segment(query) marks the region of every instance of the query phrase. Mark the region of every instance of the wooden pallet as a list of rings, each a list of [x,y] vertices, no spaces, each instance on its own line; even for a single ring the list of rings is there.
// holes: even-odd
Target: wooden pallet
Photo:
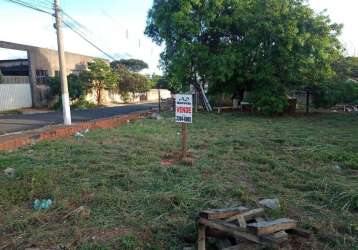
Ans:
[[[206,250],[206,238],[208,233],[214,230],[218,236],[218,234],[223,234],[231,236],[241,240],[247,241],[258,244],[271,247],[279,247],[288,242],[288,234],[295,234],[299,236],[309,238],[311,234],[308,231],[297,228],[297,222],[294,220],[286,218],[275,220],[265,220],[265,212],[263,208],[255,209],[251,210],[245,207],[237,207],[239,208],[223,209],[213,209],[204,211],[200,213],[198,223],[198,250]],[[241,244],[227,248],[227,250],[232,249],[239,249],[240,245]]]

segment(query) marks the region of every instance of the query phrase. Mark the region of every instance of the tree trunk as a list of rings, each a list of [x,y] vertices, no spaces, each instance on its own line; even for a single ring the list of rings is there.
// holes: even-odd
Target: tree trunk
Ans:
[[[101,93],[101,91],[102,93],[101,88],[97,88],[97,105],[100,105],[101,103],[101,97],[102,99]]]

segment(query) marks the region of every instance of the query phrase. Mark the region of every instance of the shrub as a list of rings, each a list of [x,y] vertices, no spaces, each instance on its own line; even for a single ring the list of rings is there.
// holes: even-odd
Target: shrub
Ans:
[[[331,83],[321,84],[320,86],[316,86],[312,88],[313,103],[315,107],[320,107],[329,108],[339,103],[350,104],[358,104],[358,82],[353,80],[347,80],[337,83]]]
[[[73,101],[81,99],[85,99],[84,98],[87,92],[88,87],[86,82],[82,80],[80,76],[74,74],[70,74],[67,78],[68,79],[68,83],[70,100]],[[56,77],[51,77],[49,80],[49,84],[51,88],[52,92],[55,96],[61,96],[61,84],[60,79],[57,75]]]
[[[269,85],[271,86],[263,86],[254,90],[250,92],[249,101],[253,104],[253,108],[264,114],[271,115],[277,113],[283,113],[285,109],[288,105],[288,99],[285,94],[285,90],[277,85],[275,86]]]

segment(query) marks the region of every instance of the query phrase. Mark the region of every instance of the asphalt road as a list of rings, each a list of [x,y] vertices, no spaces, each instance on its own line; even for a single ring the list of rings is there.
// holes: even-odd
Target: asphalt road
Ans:
[[[54,112],[33,114],[13,115],[8,115],[0,116],[0,135],[39,128],[50,125],[60,124],[64,122],[63,121],[62,112]],[[124,115],[140,111],[149,110],[157,107],[157,104],[136,104],[132,105],[128,105],[117,107],[102,108],[85,110],[78,110],[72,111],[72,123],[81,122],[110,117]]]

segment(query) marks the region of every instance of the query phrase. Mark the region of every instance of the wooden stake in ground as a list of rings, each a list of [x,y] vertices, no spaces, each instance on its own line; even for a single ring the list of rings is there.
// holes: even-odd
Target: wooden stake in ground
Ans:
[[[187,146],[188,131],[188,127],[186,123],[182,123],[182,146],[181,155],[182,159],[186,158],[187,156],[188,147]]]
[[[194,96],[190,95],[177,94],[176,97],[176,108],[175,106],[176,114],[176,122],[182,124],[181,143],[182,143],[181,152],[181,159],[183,159],[187,157],[188,145],[187,147],[188,135],[188,123],[192,123],[193,101],[193,97]]]

